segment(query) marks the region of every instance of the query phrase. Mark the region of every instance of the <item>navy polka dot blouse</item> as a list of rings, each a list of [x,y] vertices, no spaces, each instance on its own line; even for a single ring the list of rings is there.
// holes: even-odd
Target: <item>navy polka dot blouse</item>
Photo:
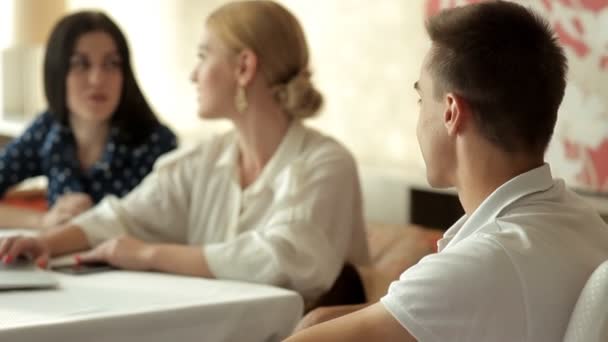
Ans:
[[[43,175],[48,177],[48,199],[50,207],[61,195],[71,192],[80,192],[88,194],[96,204],[106,195],[112,194],[120,197],[126,194],[138,184],[152,169],[154,163],[159,156],[175,148],[178,144],[175,135],[165,126],[159,124],[144,142],[136,146],[130,146],[118,142],[118,129],[113,127],[100,160],[87,170],[82,170],[78,161],[75,143],[71,130],[57,122],[50,113],[46,112],[39,116],[23,134],[6,145],[0,152],[0,197],[4,194],[10,187],[28,178]]]

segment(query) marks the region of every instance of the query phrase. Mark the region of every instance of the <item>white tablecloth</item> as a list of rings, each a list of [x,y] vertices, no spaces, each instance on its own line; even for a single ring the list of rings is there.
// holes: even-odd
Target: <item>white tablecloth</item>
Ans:
[[[154,273],[113,271],[88,275],[71,275],[57,274],[61,286],[56,290],[0,291],[0,342],[53,341],[84,341],[88,342],[107,341],[147,341],[179,342],[186,341],[278,341],[289,334],[301,316],[303,308],[302,298],[295,292],[267,286],[235,282],[194,278]]]

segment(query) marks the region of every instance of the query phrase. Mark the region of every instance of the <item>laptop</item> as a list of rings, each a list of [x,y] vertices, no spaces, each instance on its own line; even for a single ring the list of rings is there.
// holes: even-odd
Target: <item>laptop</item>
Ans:
[[[29,261],[17,261],[11,264],[6,265],[0,261],[0,290],[27,289],[53,288],[58,286],[58,282],[54,275],[50,272],[39,268]]]
[[[76,264],[74,256],[76,254],[72,254],[50,260],[49,264],[50,270],[46,270],[41,269],[35,266],[32,262],[22,259],[8,265],[0,262],[0,290],[53,288],[58,286],[58,282],[55,275],[51,270],[72,275],[82,275],[115,270],[116,268],[105,263]],[[0,239],[7,237],[16,235],[35,236],[36,232],[30,230],[20,229],[6,229],[0,231]]]
[[[52,288],[58,286],[58,282],[51,272],[36,267],[33,263],[26,260],[18,260],[6,266],[3,262],[0,262],[0,290],[27,289]],[[0,239],[11,236],[18,235],[24,235],[29,236],[36,235],[34,231],[22,229],[2,229],[0,232]]]

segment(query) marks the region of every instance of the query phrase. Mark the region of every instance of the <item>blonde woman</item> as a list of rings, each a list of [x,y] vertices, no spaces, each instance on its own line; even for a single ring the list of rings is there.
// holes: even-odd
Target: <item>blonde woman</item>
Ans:
[[[355,162],[349,152],[334,140],[304,126],[301,121],[315,114],[323,100],[311,82],[307,44],[297,19],[283,7],[271,1],[244,1],[230,3],[217,9],[207,20],[198,48],[199,60],[191,76],[197,88],[200,117],[208,119],[229,119],[235,128],[226,134],[208,139],[193,148],[173,153],[161,160],[141,185],[121,200],[109,198],[60,229],[39,238],[13,238],[0,242],[0,258],[9,263],[19,254],[29,254],[44,266],[48,257],[94,248],[78,256],[82,262],[103,261],[125,269],[157,271],[212,278],[230,279],[275,285],[293,289],[302,294],[309,304],[331,288],[345,262],[364,265],[368,260],[359,183]]]

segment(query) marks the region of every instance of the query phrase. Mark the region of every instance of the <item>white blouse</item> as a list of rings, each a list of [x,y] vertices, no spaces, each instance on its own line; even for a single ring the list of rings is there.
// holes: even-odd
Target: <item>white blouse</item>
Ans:
[[[75,218],[72,222],[82,228],[92,246],[119,235],[127,234],[145,241],[195,245],[200,245],[212,272],[218,278],[254,282],[284,287],[296,290],[308,301],[314,300],[329,289],[337,277],[345,261],[358,265],[368,264],[369,256],[362,211],[362,201],[356,164],[348,151],[334,140],[294,121],[275,153],[255,182],[243,190],[240,185],[238,175],[238,150],[235,131],[216,136],[193,147],[172,152],[158,161],[153,172],[137,187],[122,199],[107,197],[93,209]]]

